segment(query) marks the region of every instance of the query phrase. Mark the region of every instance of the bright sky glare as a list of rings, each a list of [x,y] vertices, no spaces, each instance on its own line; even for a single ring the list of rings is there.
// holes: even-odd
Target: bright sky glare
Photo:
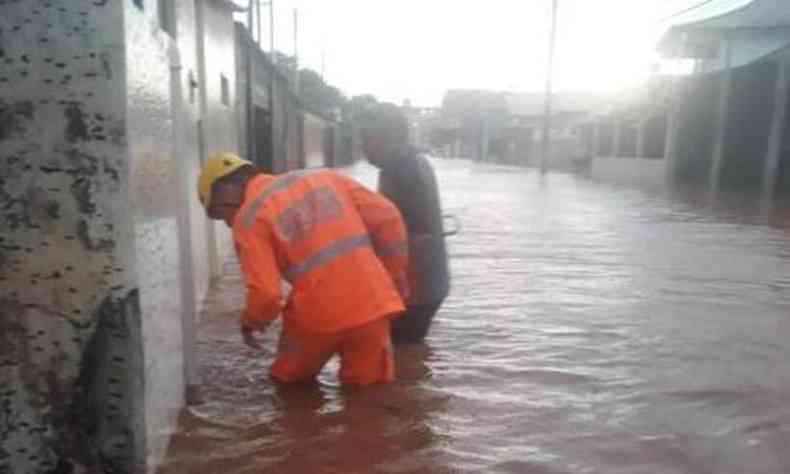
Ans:
[[[366,93],[400,104],[406,98],[416,105],[439,106],[446,89],[459,88],[542,92],[545,80],[551,0],[275,0],[275,47],[289,55],[294,51],[293,8],[299,10],[299,47],[300,63],[321,72],[323,63],[326,80],[349,96]],[[614,91],[634,85],[646,78],[655,59],[653,46],[665,28],[660,19],[702,2],[698,0],[560,0],[554,86],[561,91]],[[262,7],[263,47],[268,49],[268,7]]]

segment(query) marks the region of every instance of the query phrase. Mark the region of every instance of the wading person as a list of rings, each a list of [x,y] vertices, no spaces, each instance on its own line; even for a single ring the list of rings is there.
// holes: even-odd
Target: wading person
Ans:
[[[395,370],[391,347],[390,320],[404,311],[402,297],[406,296],[408,254],[404,224],[397,208],[386,199],[348,178],[330,171],[296,172],[275,176],[260,173],[250,163],[230,153],[221,153],[208,160],[201,173],[198,184],[199,197],[210,218],[224,221],[231,229],[247,287],[246,305],[241,317],[241,332],[246,345],[260,350],[254,331],[264,331],[277,316],[283,314],[283,328],[275,361],[271,368],[271,377],[285,383],[312,381],[333,354],[339,354],[341,362],[340,378],[345,383],[363,385],[394,380]],[[293,287],[287,298],[282,293],[281,285],[283,278]]]
[[[362,149],[369,162],[379,169],[379,192],[392,201],[399,209],[406,223],[409,241],[410,262],[409,266],[410,296],[405,314],[392,322],[393,341],[397,343],[419,342],[426,337],[433,318],[449,291],[449,273],[440,200],[436,178],[432,167],[426,158],[414,147],[409,144],[409,127],[408,122],[396,105],[390,104],[379,104],[366,114],[361,122]]]

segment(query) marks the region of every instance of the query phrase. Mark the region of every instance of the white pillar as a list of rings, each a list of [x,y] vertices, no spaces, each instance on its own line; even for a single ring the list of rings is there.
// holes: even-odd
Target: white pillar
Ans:
[[[664,151],[665,173],[666,182],[671,184],[675,180],[677,160],[677,138],[680,125],[680,107],[682,91],[680,88],[676,88],[672,95],[671,102],[667,114],[667,122]]]
[[[719,95],[717,108],[712,155],[712,159],[709,180],[710,191],[715,192],[719,190],[725,147],[726,131],[729,115],[729,111],[733,72],[730,66],[731,48],[729,39],[725,37],[722,41],[723,51],[725,55],[725,67],[719,91]]]
[[[594,160],[599,154],[600,148],[600,122],[596,119],[593,125],[591,151],[591,156]]]
[[[482,120],[481,127],[481,134],[479,146],[480,146],[479,152],[480,154],[479,161],[488,161],[489,147],[489,130],[488,117],[484,116]]]
[[[638,121],[637,128],[636,158],[646,158],[646,139],[648,120],[647,118],[643,118]]]
[[[613,132],[612,155],[614,157],[619,157],[621,149],[621,133],[622,127],[621,118],[615,115],[613,122]]]
[[[786,109],[788,97],[788,75],[787,71],[788,63],[784,59],[779,62],[775,90],[774,110],[768,143],[767,155],[766,155],[762,186],[764,198],[769,199],[773,198],[775,191],[777,174],[781,156],[782,143],[784,136],[784,132],[786,117]]]

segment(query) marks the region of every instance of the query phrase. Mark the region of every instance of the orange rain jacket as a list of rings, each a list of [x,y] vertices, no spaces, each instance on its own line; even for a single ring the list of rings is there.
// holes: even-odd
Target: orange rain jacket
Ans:
[[[255,328],[269,323],[281,313],[294,325],[308,332],[332,333],[354,328],[384,317],[395,317],[404,310],[403,299],[408,297],[407,279],[408,249],[405,226],[398,210],[391,202],[349,178],[327,170],[293,172],[279,176],[259,175],[248,182],[245,199],[233,223],[233,234],[237,252],[247,284],[247,299],[241,322],[243,326]],[[282,290],[283,278],[293,286],[288,300],[284,301]]]

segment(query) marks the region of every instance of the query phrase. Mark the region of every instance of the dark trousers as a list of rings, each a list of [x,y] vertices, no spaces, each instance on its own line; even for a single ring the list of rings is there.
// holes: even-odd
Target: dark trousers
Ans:
[[[406,343],[414,343],[421,342],[426,336],[430,328],[433,319],[442,302],[425,305],[413,306],[408,306],[403,314],[392,321],[391,326],[391,333],[392,339],[395,344]]]

